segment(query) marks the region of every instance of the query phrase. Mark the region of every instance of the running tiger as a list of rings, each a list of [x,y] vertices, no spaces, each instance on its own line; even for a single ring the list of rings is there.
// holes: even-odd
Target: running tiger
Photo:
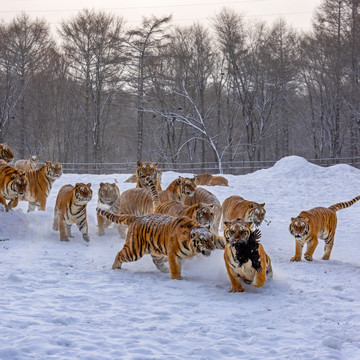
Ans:
[[[88,225],[86,215],[86,205],[91,200],[92,196],[91,184],[78,183],[74,186],[69,184],[61,187],[58,193],[54,210],[53,230],[60,231],[60,241],[69,241],[69,238],[73,237],[71,233],[71,225],[76,224],[83,237],[86,242],[90,241],[88,234]]]
[[[4,205],[6,211],[16,207],[18,204],[19,199],[25,192],[27,188],[28,182],[24,172],[17,170],[11,166],[4,160],[0,158],[0,204]],[[6,200],[10,200],[7,204]]]
[[[264,285],[267,278],[272,277],[272,269],[270,257],[266,253],[263,247],[258,241],[261,235],[259,229],[252,232],[251,225],[247,222],[241,219],[236,219],[231,221],[225,221],[224,235],[226,242],[224,257],[226,268],[232,285],[231,292],[243,292],[244,290],[240,280],[255,287],[260,287]]]
[[[169,272],[170,269],[171,278],[181,280],[181,265],[183,260],[201,254],[208,257],[215,248],[224,248],[224,239],[211,232],[205,227],[187,217],[182,217],[174,218],[170,216],[161,214],[153,214],[139,217],[131,215],[115,215],[109,212],[97,208],[97,213],[108,218],[115,223],[128,225],[129,229],[124,246],[117,254],[112,269],[121,269],[123,263],[135,261],[139,260],[143,255],[150,254],[155,265],[161,272]],[[167,260],[169,263],[169,269],[164,265]]]
[[[266,212],[265,207],[265,203],[260,204],[253,201],[246,200],[240,196],[233,195],[224,200],[222,207],[223,222],[229,220],[240,218],[245,221],[251,223],[252,228],[260,226],[265,216]]]
[[[228,181],[225,177],[217,175],[213,175],[208,173],[202,173],[194,176],[197,185],[214,186],[228,186]]]
[[[31,155],[28,160],[25,160],[21,159],[16,161],[14,167],[19,170],[21,170],[25,172],[36,170],[38,169],[38,167],[39,159],[37,155]]]
[[[42,167],[36,170],[26,172],[26,176],[28,180],[28,186],[25,194],[19,199],[23,201],[28,201],[28,212],[34,211],[37,207],[38,210],[45,211],[46,207],[47,198],[49,195],[53,185],[56,180],[61,177],[62,173],[62,164],[58,162],[47,161]]]
[[[136,188],[147,188],[148,186],[148,182],[147,184],[146,178],[150,177],[156,186],[157,190],[160,191],[162,190],[160,182],[161,182],[161,172],[157,167],[157,163],[148,162],[144,162],[138,161],[137,164],[136,176],[137,178],[136,184]]]
[[[336,212],[339,210],[344,209],[352,205],[360,199],[360,195],[351,200],[351,201],[334,204],[327,208],[323,207],[317,207],[306,211],[302,211],[296,218],[292,218],[289,227],[290,234],[295,237],[295,254],[289,261],[301,261],[303,245],[307,244],[307,249],[304,255],[304,258],[309,261],[313,261],[313,254],[318,244],[318,238],[319,238],[325,241],[323,260],[329,260],[334,242],[335,233],[337,224],[337,217]]]
[[[105,183],[101,182],[98,191],[98,207],[104,209],[106,208],[109,211],[115,214],[119,214],[120,204],[120,191],[118,187],[115,183]],[[111,221],[97,214],[97,218],[98,230],[97,235],[101,236],[105,234],[105,228],[111,224]]]
[[[6,161],[4,162],[11,163],[14,157],[14,156],[9,147],[7,144],[0,144],[0,160],[4,160]]]

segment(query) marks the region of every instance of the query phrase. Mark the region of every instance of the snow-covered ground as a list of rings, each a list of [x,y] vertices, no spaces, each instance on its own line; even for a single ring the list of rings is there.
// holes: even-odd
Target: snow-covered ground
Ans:
[[[347,165],[338,165],[328,168],[318,167],[299,157],[293,156],[282,159],[271,168],[242,176],[227,176],[230,187],[206,187],[222,201],[231,195],[238,194],[247,199],[266,203],[268,225],[262,223],[262,244],[272,260],[274,276],[264,287],[257,289],[245,284],[245,293],[229,293],[230,283],[225,267],[222,251],[216,249],[208,259],[200,256],[185,262],[183,268],[184,281],[171,280],[169,274],[158,272],[148,255],[137,262],[124,264],[122,270],[111,270],[113,259],[124,243],[115,228],[107,229],[104,237],[97,236],[96,217],[97,192],[100,182],[117,182],[121,191],[135,186],[124,182],[130,174],[96,175],[64,174],[55,184],[48,199],[46,211],[27,213],[27,203],[23,202],[13,211],[0,214],[0,359],[110,359],[360,359],[360,202],[338,212],[338,225],[334,247],[329,261],[322,261],[323,243],[320,239],[313,262],[290,263],[289,259],[294,255],[294,240],[288,231],[289,220],[301,211],[317,206],[329,206],[335,203],[350,200],[360,194],[360,171]],[[63,184],[91,181],[94,194],[88,208],[90,243],[84,242],[75,225],[72,230],[74,237],[69,243],[60,242],[58,233],[52,230],[53,211],[57,192]],[[162,185],[164,189],[179,174],[165,171]]]

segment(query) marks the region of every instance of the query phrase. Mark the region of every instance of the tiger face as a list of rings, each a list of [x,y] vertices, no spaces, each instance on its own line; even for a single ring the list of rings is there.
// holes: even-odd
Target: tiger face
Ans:
[[[256,226],[260,226],[265,217],[266,211],[264,207],[265,205],[265,203],[260,204],[256,203],[252,203],[254,204],[250,204],[247,219],[248,221],[256,225]]]
[[[177,181],[180,186],[181,195],[190,196],[192,196],[194,193],[197,186],[195,180],[195,178],[184,178],[180,176],[179,177],[177,180]]]
[[[47,161],[45,164],[46,168],[46,173],[47,177],[54,180],[59,178],[62,174],[62,164],[58,162]]]
[[[208,204],[200,203],[196,206],[195,213],[195,217],[194,219],[201,224],[210,229],[211,224],[214,222],[214,204]]]
[[[2,159],[9,163],[13,160],[14,156],[9,147],[7,144],[0,144],[0,159]]]
[[[78,183],[75,185],[74,192],[74,196],[77,201],[78,204],[85,204],[89,202],[91,200],[92,196],[91,183],[86,184],[82,183]]]
[[[225,227],[224,232],[224,236],[226,240],[226,243],[230,245],[230,246],[234,246],[238,243],[246,243],[248,240],[250,236],[251,232],[251,224],[239,218],[231,221],[225,221],[224,223]]]
[[[148,187],[148,183],[147,178],[150,177],[154,184],[156,184],[158,180],[158,174],[157,163],[145,162],[138,161],[137,164],[138,167],[136,171],[138,180],[138,187]]]
[[[291,218],[291,222],[289,226],[289,230],[291,234],[291,235],[295,237],[295,240],[299,241],[306,236],[309,232],[309,218],[306,218],[299,217],[295,218]]]
[[[11,182],[10,187],[14,194],[23,195],[26,191],[28,183],[25,173],[21,172],[19,173],[21,174],[12,174],[11,178]]]
[[[210,256],[211,252],[211,251],[215,249],[214,241],[214,237],[213,236],[206,228],[202,227],[196,227],[191,230],[190,234],[190,238],[193,248],[197,251],[195,252],[200,253],[205,256]]]
[[[119,190],[118,186],[114,183],[102,183],[101,181],[100,186],[98,192],[98,197],[99,203],[110,206],[119,198]]]

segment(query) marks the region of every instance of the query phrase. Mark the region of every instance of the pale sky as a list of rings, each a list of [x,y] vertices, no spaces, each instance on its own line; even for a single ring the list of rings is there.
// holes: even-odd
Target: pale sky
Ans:
[[[27,13],[34,18],[45,18],[54,29],[64,20],[70,19],[84,8],[91,9],[105,10],[123,17],[129,27],[140,25],[143,16],[147,17],[152,16],[173,15],[173,24],[190,25],[197,21],[206,25],[209,19],[220,12],[223,7],[232,8],[238,13],[244,14],[246,19],[258,19],[263,20],[270,24],[280,16],[286,19],[287,23],[300,30],[309,30],[314,9],[320,4],[322,0],[240,0],[236,1],[226,0],[133,0],[60,0],[0,0],[0,18],[6,22],[10,21],[18,14],[23,11]]]

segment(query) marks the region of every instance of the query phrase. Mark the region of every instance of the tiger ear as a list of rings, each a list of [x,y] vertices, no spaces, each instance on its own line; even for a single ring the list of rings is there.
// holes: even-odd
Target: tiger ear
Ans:
[[[179,184],[177,185],[181,184],[181,178],[180,177],[176,179],[176,184]]]
[[[88,183],[87,186],[90,187],[91,187],[91,183]]]
[[[310,220],[307,216],[304,220],[305,222],[309,222]]]
[[[249,207],[250,209],[254,208],[255,205],[254,204],[250,204]]]
[[[100,187],[103,187],[105,185],[102,181],[100,184]]]
[[[265,203],[263,203],[259,205],[263,206],[261,207],[265,207]]]
[[[224,225],[227,225],[231,222],[227,220],[225,222],[224,220]]]
[[[16,174],[12,174],[11,179],[12,180],[16,178],[18,176]]]
[[[76,183],[75,186],[75,187],[79,187],[80,185],[80,183]]]
[[[210,204],[209,206],[212,211],[215,207],[215,205],[214,204]]]
[[[295,219],[294,217],[291,217],[291,218],[292,223]]]
[[[139,168],[142,164],[142,162],[141,161],[137,161],[137,165]]]

